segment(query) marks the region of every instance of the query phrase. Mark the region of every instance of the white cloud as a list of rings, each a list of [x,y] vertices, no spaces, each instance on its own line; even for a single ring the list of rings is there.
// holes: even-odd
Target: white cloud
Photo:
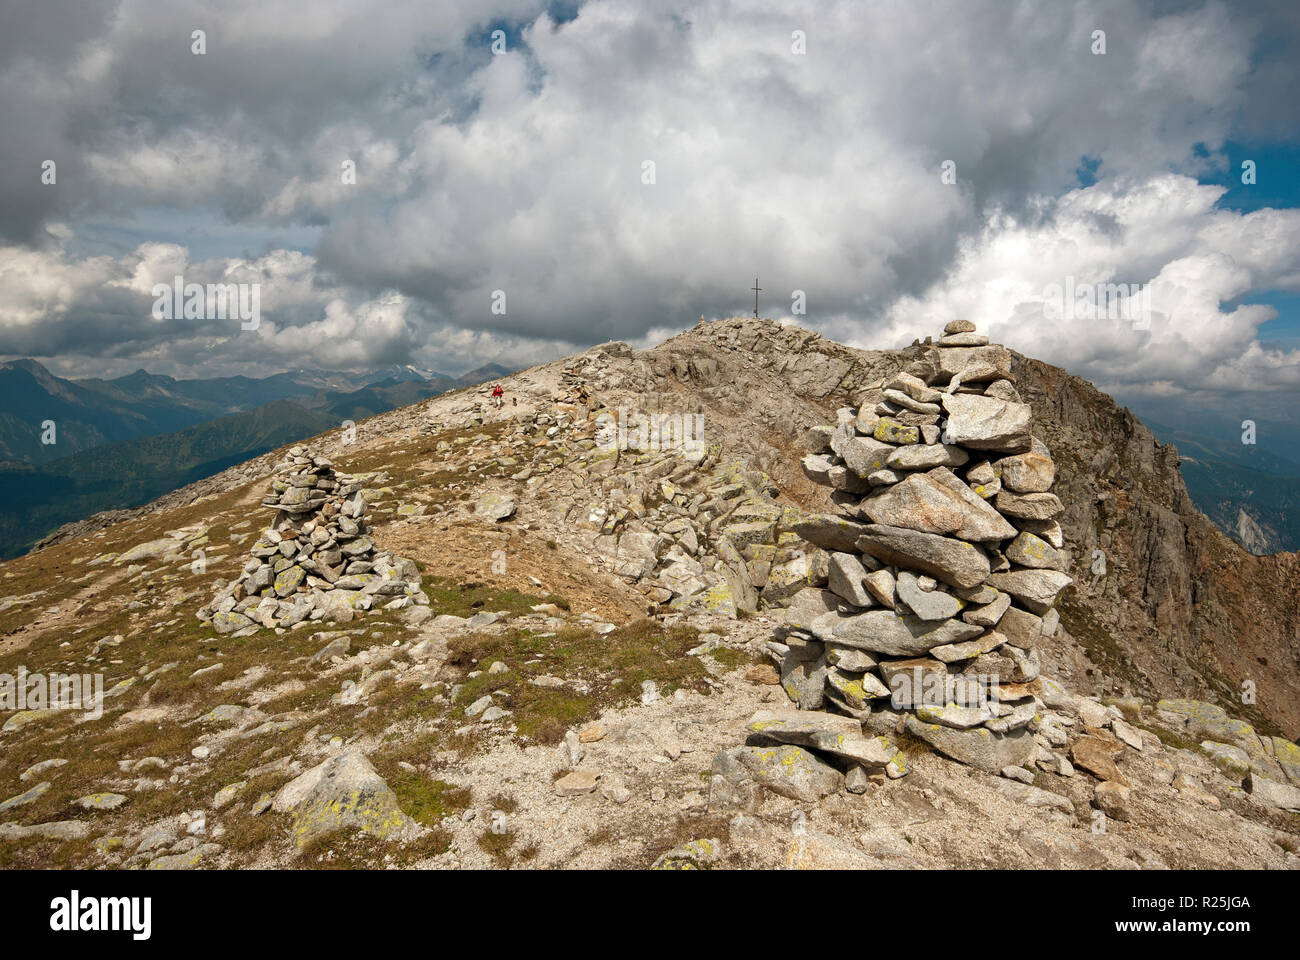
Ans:
[[[919,335],[937,335],[945,322],[960,318],[972,321],[989,336],[1031,356],[1057,363],[1112,390],[1167,393],[1173,389],[1258,390],[1300,386],[1300,351],[1269,351],[1258,343],[1258,327],[1277,314],[1268,306],[1223,306],[1253,290],[1300,290],[1300,210],[1263,209],[1246,215],[1215,207],[1223,189],[1170,173],[1143,181],[1111,180],[1038,203],[1034,217],[1024,220],[993,214],[983,231],[967,240],[953,269],[922,296],[900,299],[890,307],[884,332],[864,339],[898,347]],[[1064,289],[1068,279],[1075,286],[1123,283],[1149,285],[1151,313],[1149,330],[1123,319],[1057,320],[1043,307],[1050,284]]]
[[[651,8],[635,0],[592,0],[570,23],[552,23],[541,0],[390,4],[379,17],[365,3],[332,2],[306,12],[287,0],[235,3],[217,20],[198,1],[163,6],[127,0],[111,18],[80,17],[61,47],[48,24],[13,49],[0,77],[19,108],[0,135],[0,170],[32,171],[45,154],[60,156],[60,185],[42,193],[17,182],[0,186],[0,221],[14,245],[0,251],[0,348],[13,353],[153,361],[168,372],[413,362],[450,370],[491,359],[528,362],[613,336],[642,344],[712,316],[749,311],[748,285],[759,274],[765,314],[786,314],[794,289],[806,293],[809,325],[866,345],[900,345],[956,315],[977,320],[993,337],[1114,386],[1167,391],[1248,380],[1255,388],[1292,385],[1297,356],[1259,348],[1256,334],[1269,308],[1221,306],[1247,293],[1300,286],[1295,211],[1232,212],[1218,207],[1221,191],[1191,178],[1226,164],[1220,148],[1247,106],[1257,127],[1268,126],[1253,70],[1266,40],[1258,18],[1222,3],[1091,0],[1070,6],[963,0],[940,4],[676,0]],[[147,288],[178,272],[262,282],[265,327],[252,335],[202,323],[161,327],[147,318]],[[1149,330],[1044,324],[1035,306],[1045,285],[1067,277],[1149,283],[1159,317]],[[106,256],[72,255],[80,222],[90,214],[130,226],[178,220],[177,235],[224,236],[240,227],[261,241],[277,228],[320,232],[315,251],[222,248],[222,255],[188,262],[198,244],[130,242]],[[524,22],[523,43],[492,57],[485,33],[499,19]],[[1084,157],[1095,160],[1099,184],[1075,190]],[[189,32],[208,29],[208,55],[190,55]],[[357,185],[339,183],[342,159],[357,160]],[[1091,54],[1092,30],[1107,30],[1107,55]],[[791,31],[806,32],[807,55],[791,52]],[[956,163],[957,185],[941,183],[940,164]],[[496,289],[509,298],[504,316],[489,310]],[[655,162],[656,183],[641,182],[646,160]]]

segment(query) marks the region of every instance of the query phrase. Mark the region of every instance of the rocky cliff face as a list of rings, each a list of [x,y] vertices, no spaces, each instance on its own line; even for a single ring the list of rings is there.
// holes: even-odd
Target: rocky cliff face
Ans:
[[[1086,382],[1050,365],[1016,355],[1014,365],[1019,389],[1032,406],[1044,440],[1057,452],[1059,494],[1067,509],[1061,521],[1074,554],[1075,585],[1062,607],[1063,621],[1091,662],[1076,665],[1074,683],[1100,692],[1209,696],[1267,726],[1269,721],[1293,738],[1300,730],[1300,554],[1255,557],[1216,528],[1191,503],[1179,471],[1177,449],[1161,443],[1127,410]],[[1242,702],[1243,684],[1254,684],[1255,703]]]

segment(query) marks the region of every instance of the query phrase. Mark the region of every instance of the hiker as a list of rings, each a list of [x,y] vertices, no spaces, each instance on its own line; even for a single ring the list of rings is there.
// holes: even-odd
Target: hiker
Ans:
[[[503,390],[500,384],[494,386],[491,394],[494,404],[497,408],[501,408],[503,404]]]

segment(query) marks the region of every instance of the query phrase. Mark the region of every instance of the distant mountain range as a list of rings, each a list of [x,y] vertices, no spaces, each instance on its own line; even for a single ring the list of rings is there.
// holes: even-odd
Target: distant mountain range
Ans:
[[[481,382],[513,372],[498,364],[487,364],[458,377],[401,365],[361,374],[305,370],[282,373],[263,378],[233,377],[181,380],[140,370],[120,378],[72,380],[57,377],[35,360],[23,359],[0,363],[0,462],[42,464],[105,444],[172,432],[285,399],[298,399],[306,408],[330,410],[347,405],[346,396],[355,395],[358,409],[391,409],[383,397],[395,387],[415,383],[419,389],[404,388],[393,396],[402,403]],[[47,421],[54,424],[54,443],[42,443]],[[362,395],[368,389],[379,393]]]
[[[497,379],[513,372],[500,364],[487,364],[457,377],[401,365],[359,375],[303,369],[259,379],[242,377],[184,380],[139,371],[113,380],[57,378],[35,360],[14,360],[0,366],[0,559],[21,554],[53,529],[99,511],[137,506],[179,487],[290,442],[462,387]],[[54,444],[41,443],[46,420],[54,422]]]
[[[1256,555],[1300,550],[1300,463],[1285,458],[1262,446],[1240,443],[1239,430],[1225,437],[1223,430],[1212,435],[1166,426],[1147,419],[1146,423],[1162,442],[1174,443],[1179,451],[1181,472],[1189,494],[1196,506],[1222,530]]]

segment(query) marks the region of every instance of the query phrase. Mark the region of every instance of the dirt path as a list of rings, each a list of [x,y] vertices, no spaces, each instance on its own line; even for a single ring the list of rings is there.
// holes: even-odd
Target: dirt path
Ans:
[[[75,620],[76,611],[99,598],[105,591],[127,578],[127,569],[110,571],[83,587],[74,594],[36,613],[32,621],[0,639],[0,656],[26,648],[36,639],[56,629],[71,627]]]

